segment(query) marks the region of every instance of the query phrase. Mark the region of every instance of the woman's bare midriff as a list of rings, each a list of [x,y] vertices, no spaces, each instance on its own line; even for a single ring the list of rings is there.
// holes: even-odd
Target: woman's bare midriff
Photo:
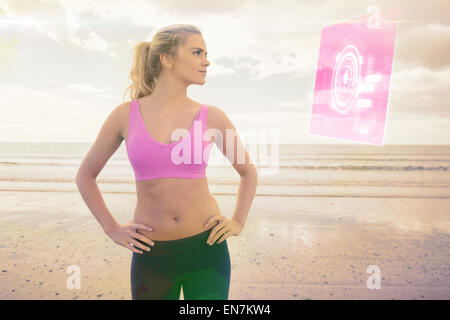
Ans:
[[[134,213],[133,223],[141,223],[151,227],[153,231],[138,229],[137,232],[152,240],[159,241],[174,240],[192,236],[211,228],[214,224],[207,227],[204,226],[208,219],[213,216],[221,213],[216,201],[209,191],[207,178],[163,178],[151,180],[136,180],[137,198],[137,204]]]

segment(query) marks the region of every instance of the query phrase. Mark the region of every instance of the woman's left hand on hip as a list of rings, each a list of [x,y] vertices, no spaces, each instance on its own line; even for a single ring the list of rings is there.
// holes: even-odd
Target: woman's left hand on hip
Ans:
[[[237,221],[232,219],[228,219],[227,217],[220,215],[216,215],[209,218],[204,226],[207,227],[215,221],[219,221],[219,223],[212,229],[207,241],[208,244],[212,245],[216,240],[220,238],[220,240],[216,243],[218,244],[222,242],[227,238],[231,236],[236,236],[240,234],[243,228],[243,225]]]

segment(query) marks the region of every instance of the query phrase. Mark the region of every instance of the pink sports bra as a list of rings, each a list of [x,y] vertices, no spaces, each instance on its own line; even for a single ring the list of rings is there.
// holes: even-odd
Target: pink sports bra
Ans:
[[[126,147],[128,158],[133,169],[136,180],[147,180],[170,177],[185,178],[201,178],[206,176],[206,169],[211,148],[214,143],[203,139],[207,126],[207,120],[208,106],[203,103],[187,135],[184,129],[179,131],[182,139],[169,144],[158,142],[150,135],[145,126],[139,107],[138,100],[130,101],[129,126]]]

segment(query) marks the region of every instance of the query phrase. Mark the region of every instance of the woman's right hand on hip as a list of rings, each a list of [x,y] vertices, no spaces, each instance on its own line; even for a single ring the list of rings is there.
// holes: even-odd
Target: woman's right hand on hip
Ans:
[[[149,252],[150,248],[144,245],[135,239],[138,239],[152,246],[156,245],[154,242],[141,234],[137,233],[137,229],[143,229],[148,231],[152,231],[151,227],[142,224],[130,223],[124,224],[120,224],[115,228],[109,231],[107,234],[114,242],[134,252],[139,253],[143,253],[143,251],[137,249],[140,248]]]

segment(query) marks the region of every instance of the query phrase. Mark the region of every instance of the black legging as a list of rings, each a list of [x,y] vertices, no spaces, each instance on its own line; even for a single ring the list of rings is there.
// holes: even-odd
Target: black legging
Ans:
[[[137,239],[136,240],[150,247],[150,251],[143,250],[143,254],[133,252],[131,266],[131,291],[133,300],[149,299],[172,300],[179,300],[181,285],[183,286],[183,295],[185,300],[208,300],[212,299],[219,300],[227,300],[228,298],[231,271],[230,264],[230,258],[226,239],[219,244],[216,242],[210,246],[206,242],[211,232],[211,228],[196,235],[180,239],[164,241],[154,241],[155,245],[151,246]]]

